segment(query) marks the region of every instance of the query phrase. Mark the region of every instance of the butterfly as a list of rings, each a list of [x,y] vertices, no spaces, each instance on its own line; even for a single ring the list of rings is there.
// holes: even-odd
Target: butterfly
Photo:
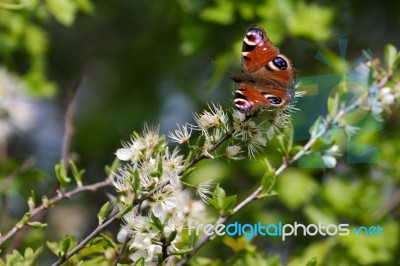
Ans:
[[[278,48],[273,45],[262,28],[256,27],[251,27],[247,32],[244,38],[242,49],[241,64],[242,73],[233,77],[233,81],[237,83],[236,87],[234,103],[237,110],[250,116],[254,114],[261,109],[267,109],[271,107],[283,107],[293,102],[295,95],[296,79],[298,71],[293,67],[291,61],[285,56],[280,53]]]

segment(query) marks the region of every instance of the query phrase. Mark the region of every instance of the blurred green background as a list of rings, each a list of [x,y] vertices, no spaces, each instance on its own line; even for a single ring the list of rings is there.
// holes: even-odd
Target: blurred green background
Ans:
[[[27,130],[13,134],[3,146],[2,179],[25,159],[32,156],[36,158],[35,169],[22,176],[2,191],[1,212],[8,213],[11,221],[23,215],[31,188],[45,195],[56,182],[53,170],[60,157],[64,125],[63,118],[71,91],[79,78],[84,77],[77,93],[77,107],[75,117],[75,133],[71,149],[80,167],[87,169],[86,182],[96,182],[104,178],[104,165],[112,163],[114,153],[133,130],[140,131],[145,123],[159,125],[161,133],[167,133],[175,128],[177,123],[192,122],[192,114],[207,106],[211,102],[219,102],[225,107],[232,106],[234,83],[228,78],[240,71],[240,52],[244,33],[249,26],[258,25],[265,28],[270,38],[300,71],[300,78],[318,80],[322,75],[335,74],[350,70],[349,65],[361,56],[363,49],[370,49],[375,57],[381,57],[384,45],[390,42],[399,47],[400,39],[400,1],[275,1],[269,0],[235,1],[224,0],[208,1],[177,0],[173,1],[92,1],[32,1],[25,1],[28,7],[17,10],[0,9],[0,66],[17,76],[25,85],[33,108],[32,126]],[[251,242],[272,259],[278,255],[283,263],[301,264],[315,255],[324,265],[399,265],[399,196],[400,166],[398,158],[400,148],[398,116],[394,113],[387,115],[381,130],[359,136],[364,142],[377,148],[380,157],[375,164],[348,164],[345,157],[334,170],[293,168],[278,179],[277,190],[280,196],[254,203],[235,218],[244,223],[260,220],[266,222],[278,221],[311,223],[320,220],[349,223],[353,225],[382,225],[388,233],[383,237],[375,240],[313,238],[297,237],[284,242],[268,238],[258,238]],[[227,162],[222,160],[202,162],[190,179],[196,183],[210,177],[219,179],[229,194],[239,194],[239,200],[258,185],[264,169],[258,161]],[[54,239],[72,229],[77,236],[84,234],[97,221],[88,222],[86,217],[76,218],[75,229],[68,228],[54,217],[78,212],[94,216],[99,207],[107,198],[103,192],[77,196],[66,204],[59,215],[50,210],[48,220],[55,219],[46,232]],[[298,106],[301,110],[292,115],[297,140],[301,141],[307,139],[309,127],[317,116],[325,113],[326,98],[336,81],[324,83],[322,77],[317,95],[305,97],[299,100]],[[206,246],[201,254],[224,260],[232,256],[232,251],[218,239]],[[278,166],[280,159],[273,141],[264,154]],[[340,59],[338,39],[348,39],[346,59],[350,64]],[[332,65],[327,65],[315,59],[317,52],[323,53]],[[44,236],[34,232],[27,243],[38,243]],[[254,255],[247,246],[239,252],[248,252],[250,257]],[[322,107],[315,108],[317,100]]]

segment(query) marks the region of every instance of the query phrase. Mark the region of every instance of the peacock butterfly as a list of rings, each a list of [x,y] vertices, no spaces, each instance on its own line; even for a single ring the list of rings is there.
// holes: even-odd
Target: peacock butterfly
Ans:
[[[234,102],[237,110],[248,115],[254,115],[259,109],[267,109],[271,107],[283,107],[294,101],[296,83],[295,79],[298,72],[292,65],[291,61],[285,56],[280,53],[278,48],[273,45],[262,28],[256,27],[252,27],[247,32],[244,38],[242,50],[241,63],[242,73],[231,78],[237,83]]]

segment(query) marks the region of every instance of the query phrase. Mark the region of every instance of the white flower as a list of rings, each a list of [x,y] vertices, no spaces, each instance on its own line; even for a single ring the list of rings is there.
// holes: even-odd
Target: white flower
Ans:
[[[215,180],[214,179],[210,179],[197,185],[197,192],[201,199],[206,203],[208,203],[213,192],[211,191],[215,184]]]
[[[183,169],[183,156],[179,154],[179,149],[175,148],[172,154],[168,148],[166,148],[165,154],[162,159],[163,173],[163,179],[171,180],[170,181],[172,186],[177,189],[180,187],[180,179],[179,179],[181,172]]]
[[[148,150],[151,150],[158,146],[160,141],[159,128],[160,127],[150,127],[146,125],[145,126],[143,132],[143,136],[144,142]]]
[[[161,221],[165,221],[165,219],[170,212],[176,207],[177,207],[178,202],[174,195],[172,194],[171,190],[172,190],[171,186],[167,186],[161,190],[153,194],[152,198],[154,199],[156,203],[155,204],[152,209],[155,216],[161,220]]]
[[[210,128],[218,126],[225,126],[228,121],[228,117],[222,109],[221,105],[216,105],[212,104],[212,106],[209,106],[210,111],[203,111],[203,113],[199,115],[200,114],[195,114],[194,117],[198,127],[200,130],[205,131]]]
[[[384,105],[389,105],[393,104],[395,100],[395,96],[392,92],[392,89],[388,87],[383,87],[379,92],[379,96],[381,100]]]
[[[232,146],[228,146],[226,149],[225,154],[228,159],[236,160],[240,160],[244,158],[241,156],[239,156],[237,155],[241,153],[241,147],[238,145],[234,145]]]
[[[117,192],[121,193],[125,193],[131,190],[131,186],[129,182],[131,175],[125,168],[120,168],[119,170],[118,168],[118,173],[114,173],[112,181],[112,183],[116,189]]]
[[[361,129],[355,126],[350,125],[346,125],[345,124],[344,129],[348,137],[349,138],[355,134]]]
[[[169,138],[174,142],[176,142],[180,144],[187,143],[189,143],[189,140],[191,136],[192,130],[192,129],[189,124],[186,124],[182,126],[178,125],[178,127],[174,132],[169,134]]]
[[[262,136],[261,132],[256,135],[249,138],[246,144],[247,144],[248,152],[250,157],[254,159],[256,154],[260,151],[262,150],[262,148],[266,146],[267,140],[267,139]]]
[[[153,261],[156,255],[160,254],[162,252],[162,248],[160,245],[154,244],[153,245],[152,238],[152,234],[148,233],[139,233],[134,236],[133,241],[129,248],[132,249],[138,249],[137,251],[133,253],[129,256],[132,261],[136,261],[142,257],[144,258],[146,263],[149,263]]]
[[[288,113],[287,109],[283,108],[279,108],[279,109],[274,110],[275,114],[274,118],[272,122],[273,126],[281,128],[287,126],[291,119],[290,113]],[[293,108],[292,109],[293,111]]]
[[[235,122],[241,122],[245,121],[246,117],[246,115],[244,113],[240,112],[235,109],[236,110],[234,110],[232,115]]]
[[[141,249],[138,250],[130,255],[129,254],[129,258],[130,258],[132,262],[136,262],[138,260],[143,257],[146,261],[147,257],[147,253],[146,250],[139,250]]]
[[[199,200],[194,200],[192,197],[191,193],[187,190],[181,190],[177,192],[176,191],[175,196],[177,200],[180,204],[178,204],[176,213],[178,211],[182,212],[185,216],[186,220],[190,218],[201,222],[205,221],[205,217],[209,217],[204,213],[206,210],[205,205],[203,201]]]
[[[123,226],[123,228],[122,226],[119,232],[118,231],[117,238],[118,242],[123,243],[124,243],[129,235],[129,229],[127,227]]]
[[[334,168],[336,166],[337,162],[336,158],[334,156],[330,155],[323,155],[322,157],[324,164],[327,168]]]
[[[130,143],[122,142],[123,148],[118,149],[116,153],[117,158],[121,160],[122,161],[130,161],[133,163],[137,162],[141,157],[142,155],[142,151],[145,147],[144,146],[139,140],[134,140],[136,139],[132,138]]]
[[[177,238],[181,232],[186,222],[186,218],[184,213],[183,212],[178,210],[178,211],[175,212],[173,216],[169,218],[167,223],[163,229],[165,236],[167,236],[167,237],[174,231],[178,232]]]

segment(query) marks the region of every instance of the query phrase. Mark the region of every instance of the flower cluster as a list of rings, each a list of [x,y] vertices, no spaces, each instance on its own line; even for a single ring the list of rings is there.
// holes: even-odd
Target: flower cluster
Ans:
[[[177,129],[168,135],[170,140],[181,145],[186,145],[191,154],[185,159],[177,146],[173,149],[168,146],[164,136],[160,136],[158,128],[151,128],[146,126],[142,134],[134,133],[129,142],[122,142],[122,148],[117,150],[116,156],[126,163],[113,174],[113,184],[118,194],[116,204],[121,210],[128,206],[134,205],[134,209],[123,217],[124,223],[118,235],[118,241],[128,243],[131,261],[143,260],[148,263],[155,261],[161,262],[170,257],[185,245],[183,230],[186,226],[189,219],[200,221],[205,218],[200,215],[205,207],[204,202],[209,203],[215,182],[212,178],[200,184],[190,184],[181,180],[186,171],[190,171],[193,163],[205,158],[213,158],[218,157],[217,148],[221,146],[226,142],[223,155],[232,160],[239,160],[245,158],[242,149],[247,149],[249,156],[254,157],[257,152],[261,151],[280,128],[285,126],[289,119],[285,110],[277,109],[266,111],[267,119],[259,123],[237,111],[225,112],[220,105],[211,104],[209,109],[194,115],[195,124],[178,125]],[[195,145],[191,145],[192,131],[197,131],[199,135]],[[194,188],[198,196],[202,201],[194,199],[194,195],[188,192],[185,187]]]
[[[123,148],[117,150],[116,156],[126,163],[114,173],[112,182],[118,194],[115,204],[122,210],[140,200],[141,204],[136,205],[133,210],[123,216],[124,223],[118,235],[118,241],[129,243],[130,257],[133,262],[142,259],[147,263],[163,259],[178,250],[177,246],[182,240],[182,232],[188,219],[200,219],[205,206],[202,201],[193,199],[193,195],[182,187],[181,177],[185,169],[185,163],[178,148],[170,149],[167,144],[164,137],[159,134],[158,128],[151,128],[146,126],[142,134],[133,133],[130,142],[123,142]],[[209,181],[198,185],[197,191],[201,199],[208,200],[211,192]],[[178,129],[185,133],[183,135],[176,131],[175,138],[186,138],[190,131],[185,126]]]

